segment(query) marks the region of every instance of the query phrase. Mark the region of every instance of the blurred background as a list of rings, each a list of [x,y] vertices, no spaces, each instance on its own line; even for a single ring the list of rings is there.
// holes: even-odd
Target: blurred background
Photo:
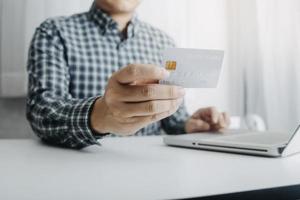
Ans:
[[[235,116],[245,117],[250,114],[256,114],[262,117],[268,129],[288,132],[294,130],[300,122],[300,0],[174,0],[143,0],[138,10],[138,14],[140,18],[165,31],[175,39],[178,47],[209,49],[224,49],[226,53],[224,69],[218,89],[189,89],[187,94],[186,103],[190,113],[200,107],[213,105],[222,110],[226,110]],[[25,117],[25,103],[27,83],[26,66],[27,50],[35,28],[47,18],[55,16],[68,15],[89,10],[93,0],[0,0],[0,138],[23,138],[34,137]]]

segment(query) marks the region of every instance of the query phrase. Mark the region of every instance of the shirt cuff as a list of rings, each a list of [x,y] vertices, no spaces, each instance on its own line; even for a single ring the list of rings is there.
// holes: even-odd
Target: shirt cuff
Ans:
[[[70,114],[69,121],[69,125],[70,131],[69,131],[73,136],[74,140],[77,141],[76,147],[81,148],[83,148],[90,145],[100,145],[100,143],[96,140],[100,138],[95,137],[92,130],[90,126],[90,115],[92,111],[93,106],[95,102],[99,97],[93,97],[80,102],[75,104]]]
[[[174,133],[175,135],[182,134],[186,134],[185,126],[186,122],[187,121],[182,121],[178,123],[174,126],[174,131],[175,129]]]

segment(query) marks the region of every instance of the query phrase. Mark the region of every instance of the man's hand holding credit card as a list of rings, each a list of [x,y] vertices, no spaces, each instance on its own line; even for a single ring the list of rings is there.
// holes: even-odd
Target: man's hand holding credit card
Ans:
[[[218,50],[187,49],[181,48],[169,48],[163,51],[163,67],[170,72],[170,76],[165,79],[160,81],[161,84],[174,85],[180,86],[186,88],[215,88],[217,87],[222,69],[222,65],[224,56],[224,51]]]
[[[174,49],[166,49],[163,54],[164,62],[165,67],[161,67],[149,64],[131,64],[114,73],[108,82],[104,96],[96,101],[91,116],[91,124],[94,130],[100,133],[113,133],[121,136],[134,134],[139,130],[147,125],[163,120],[172,120],[179,115],[183,117],[176,121],[176,130],[173,129],[171,134],[178,133],[192,133],[202,131],[213,131],[220,130],[227,127],[229,123],[229,118],[227,114],[219,111],[213,107],[203,108],[196,111],[192,116],[188,116],[183,101],[185,94],[184,88],[195,88],[216,87],[220,74],[224,54],[222,51],[212,50]],[[157,84],[158,81],[164,84]]]

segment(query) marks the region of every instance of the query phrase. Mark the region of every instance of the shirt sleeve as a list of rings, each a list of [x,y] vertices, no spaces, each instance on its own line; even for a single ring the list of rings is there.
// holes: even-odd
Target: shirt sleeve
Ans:
[[[179,108],[176,113],[175,113],[169,117],[162,120],[162,127],[163,129],[166,133],[171,135],[171,134],[175,135],[176,134],[182,134],[186,133],[185,128],[185,124],[187,120],[189,117],[189,115],[187,111],[184,102]]]
[[[70,81],[69,68],[65,55],[65,49],[63,41],[54,23],[48,20],[37,29],[32,41],[29,51],[28,64],[27,68],[29,81],[28,87],[27,108],[27,118],[31,125],[34,132],[44,141],[51,144],[78,149],[95,144],[99,144],[94,135],[89,123],[89,119],[92,107],[95,101],[98,97],[94,97],[86,99],[74,99],[69,92],[69,85]]]

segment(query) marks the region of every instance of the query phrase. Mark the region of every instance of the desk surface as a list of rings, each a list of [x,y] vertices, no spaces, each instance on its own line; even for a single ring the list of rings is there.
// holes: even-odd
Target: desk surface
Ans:
[[[300,183],[300,155],[283,158],[269,158],[240,155],[169,147],[163,145],[161,136],[148,137],[108,138],[102,140],[102,147],[92,146],[80,151],[58,148],[45,145],[40,142],[32,140],[0,140],[0,199],[22,199],[26,200],[61,199],[90,199],[94,197],[98,199],[164,199],[196,197],[257,189],[290,185]]]

